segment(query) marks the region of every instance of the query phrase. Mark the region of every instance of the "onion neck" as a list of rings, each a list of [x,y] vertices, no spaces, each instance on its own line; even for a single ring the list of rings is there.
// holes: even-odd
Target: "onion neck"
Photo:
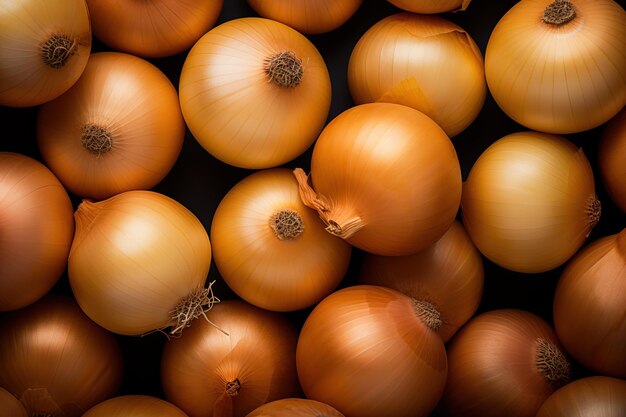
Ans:
[[[238,396],[241,385],[240,382],[238,378],[235,378],[234,380],[226,382],[225,387],[225,391],[228,396],[233,397]]]
[[[285,209],[276,212],[269,218],[269,225],[276,237],[280,240],[291,240],[296,238],[302,234],[304,230],[304,222],[299,213],[293,210]]]
[[[440,329],[443,323],[439,310],[431,303],[427,301],[422,300],[412,299],[414,310],[418,318],[430,329],[436,332]]]
[[[53,69],[60,69],[64,67],[71,56],[75,54],[78,48],[78,43],[77,39],[65,34],[53,34],[41,45],[41,57],[44,63],[49,67]]]
[[[86,150],[97,157],[100,157],[112,150],[113,144],[113,136],[107,128],[93,123],[86,123],[81,130],[81,143]]]
[[[537,369],[552,387],[556,389],[568,383],[571,378],[571,365],[565,356],[558,347],[546,339],[538,338],[537,340],[535,362]]]
[[[576,18],[576,13],[572,2],[568,0],[555,0],[545,8],[542,17],[542,21],[547,24],[558,27],[566,24]]]
[[[264,62],[264,69],[269,81],[281,87],[288,88],[292,88],[298,86],[302,80],[304,69],[302,62],[292,51],[283,51],[266,58]]]

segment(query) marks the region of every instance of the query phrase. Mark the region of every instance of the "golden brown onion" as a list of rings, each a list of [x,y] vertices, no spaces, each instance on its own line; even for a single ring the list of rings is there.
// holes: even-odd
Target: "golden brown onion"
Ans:
[[[294,398],[288,398],[267,403],[259,407],[245,417],[346,417],[331,406],[320,402],[308,399]]]
[[[387,0],[392,4],[402,9],[410,12],[427,14],[440,13],[452,11],[462,11],[466,9],[471,1],[472,0]]]
[[[177,407],[170,403],[155,397],[142,395],[126,395],[113,398],[96,405],[87,411],[82,417],[183,417],[187,417],[187,415]]]
[[[626,114],[626,106],[616,117],[614,117],[604,130],[598,151],[598,158],[599,170],[606,189],[612,200],[622,211],[626,213]]]

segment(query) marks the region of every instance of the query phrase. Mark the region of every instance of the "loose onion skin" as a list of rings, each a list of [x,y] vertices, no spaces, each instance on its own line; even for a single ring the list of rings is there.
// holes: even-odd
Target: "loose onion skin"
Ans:
[[[200,1],[190,0],[167,0],[147,1],[125,0],[87,0],[94,34],[99,39],[113,49],[139,56],[148,57],[163,57],[173,55],[188,49],[205,33],[215,24],[223,6],[223,0]]]
[[[331,91],[330,79],[325,62],[315,47],[307,38],[282,23],[262,18],[239,18],[224,23],[212,29],[197,42],[187,56],[181,74],[179,87],[181,108],[186,122],[193,136],[211,155],[228,164],[243,168],[258,169],[274,167],[285,163],[300,155],[313,143],[326,121],[330,107]]]
[[[466,10],[471,0],[387,0],[392,4],[404,10],[415,13],[429,14],[449,12],[450,11],[462,11]]]
[[[305,206],[300,200],[297,182],[290,170],[278,168],[253,173],[234,186],[222,200],[214,214],[211,229],[211,239],[214,258],[220,274],[231,289],[245,300],[256,306],[273,311],[292,311],[309,307],[331,293],[339,284],[346,272],[350,261],[351,246],[341,239],[327,233],[316,212]]]
[[[0,12],[0,32],[3,36],[0,40],[0,105],[15,107],[26,107],[39,105],[56,98],[72,86],[79,78],[87,63],[91,47],[91,29],[87,6],[84,0],[67,0],[42,3],[38,0],[22,0],[18,2],[5,1]]]
[[[20,400],[30,416],[41,415],[56,417],[78,417],[95,404],[113,395],[121,384],[123,366],[121,353],[114,337],[87,318],[71,298],[63,296],[48,296],[32,305],[1,318],[2,334],[0,341],[0,385]]]
[[[125,191],[151,188],[163,179],[175,163],[182,148],[185,128],[175,88],[168,79],[158,68],[144,60],[127,54],[115,52],[103,52],[92,55],[82,76],[72,88],[60,97],[42,106],[37,120],[37,137],[40,151],[46,163],[68,189],[77,195],[101,200]]]
[[[519,132],[499,139],[484,151],[472,167],[464,185],[461,205],[464,225],[477,248],[489,259],[504,268],[519,272],[536,273],[551,270],[566,262],[582,245],[600,217],[600,204],[596,196],[592,169],[582,150],[563,137],[535,132]]]
[[[579,132],[593,128],[609,120],[626,105],[626,12],[614,0],[570,0],[565,2],[572,7],[561,7],[561,14],[554,12],[544,15],[554,0],[524,0],[519,2],[508,11],[497,24],[491,34],[486,48],[485,59],[486,78],[491,93],[497,103],[507,115],[527,128],[544,132],[562,134]],[[574,14],[568,14],[573,9]]]
[[[243,417],[264,403],[284,398],[294,397],[300,394],[295,364],[295,354],[297,334],[286,318],[278,314],[260,309],[238,300],[226,300],[216,305],[207,315],[208,320],[223,329],[228,335],[221,332],[204,320],[198,320],[177,339],[170,339],[164,348],[161,367],[162,381],[166,398],[184,411],[191,417]]]
[[[554,297],[554,321],[557,333],[564,346],[573,357],[589,369],[607,376],[626,378],[626,321],[623,319],[626,315],[626,228],[619,233],[604,237],[583,248],[568,264],[561,276]]]
[[[468,127],[481,111],[486,96],[487,86],[485,81],[483,58],[480,50],[468,33],[457,25],[438,16],[419,15],[410,13],[398,13],[381,20],[369,29],[358,41],[351,54],[348,69],[348,80],[350,91],[355,103],[382,102],[402,104],[423,112],[441,126],[448,136],[455,136]]]
[[[4,417],[28,417],[26,411],[18,399],[14,397],[11,393],[0,387],[0,410],[2,410],[0,415]]]
[[[425,319],[418,317],[419,311],[411,298],[391,289],[377,286],[360,285],[342,289],[330,295],[319,303],[305,321],[299,337],[296,358],[299,378],[307,398],[328,404],[347,416],[371,417],[390,416],[418,417],[427,415],[433,410],[444,388],[447,370],[445,349],[441,339],[426,323],[430,318]]]
[[[329,405],[316,401],[308,399],[294,398],[288,398],[267,403],[259,407],[245,417],[346,417]]]
[[[613,202],[626,214],[626,164],[623,162],[626,161],[626,106],[605,128],[599,146],[598,153],[598,158],[599,168],[605,187]]]
[[[155,397],[140,395],[126,395],[112,398],[94,406],[85,413],[82,417],[151,417],[155,416],[164,417],[189,417],[177,407],[168,402]]]
[[[448,341],[461,326],[474,315],[481,301],[484,281],[484,272],[482,259],[460,222],[455,221],[442,238],[430,247],[413,255],[389,257],[366,254],[359,271],[359,284],[379,285],[395,289],[415,299],[429,301],[441,315],[443,323],[438,331],[444,342]]]
[[[65,269],[74,231],[73,207],[67,193],[57,178],[41,163],[29,157],[19,154],[7,152],[0,152],[0,266],[0,311],[14,310],[31,304],[46,294],[55,284]]]

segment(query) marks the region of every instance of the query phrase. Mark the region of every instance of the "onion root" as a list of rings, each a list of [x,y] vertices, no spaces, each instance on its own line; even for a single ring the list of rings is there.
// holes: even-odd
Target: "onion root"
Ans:
[[[108,130],[103,127],[89,123],[83,126],[81,136],[81,141],[85,149],[98,157],[110,151],[113,145],[112,135]]]
[[[418,318],[432,330],[436,332],[440,329],[443,323],[439,310],[431,303],[427,301],[422,300],[412,299],[413,304]]]
[[[555,0],[546,7],[543,14],[542,19],[544,23],[556,26],[560,26],[569,22],[576,17],[576,13],[574,9],[573,5],[570,1],[566,0]]]
[[[536,361],[536,365],[541,374],[547,379],[552,387],[556,389],[568,383],[571,378],[571,366],[564,354],[552,343],[542,338],[537,338]]]
[[[281,210],[270,216],[269,224],[276,236],[280,240],[286,240],[295,239],[304,232],[304,223],[301,216],[295,210]]]
[[[41,56],[45,64],[51,68],[56,69],[63,68],[70,57],[76,52],[78,43],[77,40],[67,35],[61,34],[54,34],[45,42],[44,42],[41,48]]]
[[[288,51],[284,51],[268,57],[265,61],[265,71],[269,78],[269,82],[273,82],[282,87],[291,88],[298,86],[302,79],[304,68],[301,60],[292,52]]]
[[[170,313],[171,322],[173,324],[157,330],[162,332],[169,336],[179,337],[184,329],[189,327],[196,318],[203,316],[207,322],[226,335],[229,334],[207,318],[206,312],[210,310],[214,305],[220,302],[219,298],[215,297],[211,288],[216,281],[212,281],[207,288],[199,288],[183,298],[179,304]],[[168,332],[163,331],[168,327],[172,329]]]

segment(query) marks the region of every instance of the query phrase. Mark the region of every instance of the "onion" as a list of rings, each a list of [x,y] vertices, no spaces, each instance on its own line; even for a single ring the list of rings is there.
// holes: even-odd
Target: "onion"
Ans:
[[[455,136],[466,128],[478,115],[485,100],[487,88],[485,80],[482,54],[469,34],[460,27],[440,17],[405,13],[398,13],[384,19],[372,26],[359,40],[351,54],[348,69],[348,81],[351,94],[356,104],[372,102],[388,102],[406,105],[424,113],[438,123],[449,136]]]
[[[255,169],[274,167],[285,163],[300,155],[313,143],[326,121],[330,107],[331,91],[330,79],[324,60],[315,47],[307,38],[282,23],[262,18],[239,18],[224,23],[212,29],[197,42],[188,54],[181,73],[179,89],[182,112],[192,134],[209,153],[223,162],[239,167]]]
[[[431,303],[441,315],[442,323],[438,333],[446,343],[461,326],[474,315],[480,303],[483,291],[484,275],[482,258],[472,243],[461,224],[456,220],[443,237],[430,247],[413,255],[389,257],[365,254],[359,274],[359,283],[366,284],[379,285],[395,289],[415,299]]]
[[[464,185],[461,205],[464,225],[474,243],[485,256],[498,265],[514,271],[530,273],[542,272],[556,268],[565,262],[580,248],[600,217],[600,203],[595,194],[594,179],[592,169],[582,150],[562,137],[535,132],[520,132],[503,137],[487,148],[473,166]]]
[[[598,152],[598,162],[600,173],[606,189],[611,198],[622,211],[626,213],[626,164],[623,162],[626,161],[626,106],[604,129]]]
[[[71,201],[58,179],[41,163],[24,155],[0,151],[0,311],[14,310],[31,304],[46,294],[58,280],[65,269],[74,231],[73,209]]]
[[[361,4],[363,0],[247,0],[251,7],[261,16],[284,23],[302,33],[309,34],[318,34],[331,31],[341,26],[354,14]]]
[[[619,233],[604,237],[583,248],[568,264],[560,277],[554,297],[554,322],[558,336],[569,353],[579,362],[589,369],[605,375],[626,378],[626,301],[626,228]]]
[[[184,411],[191,417],[243,417],[264,403],[300,394],[295,364],[297,333],[284,316],[260,309],[238,300],[226,300],[215,306],[207,315],[209,320],[225,330],[226,335],[204,321],[198,319],[180,338],[169,340],[165,346],[161,363],[162,382],[166,398]]]
[[[68,272],[72,291],[81,307],[90,318],[103,327],[115,333],[127,335],[138,335],[171,327],[170,334],[177,334],[218,300],[212,295],[211,286],[204,288],[211,261],[211,248],[209,238],[201,222],[188,209],[167,196],[152,191],[129,191],[100,202],[82,201],[75,214],[76,231],[69,258]]]
[[[288,398],[267,403],[259,407],[245,417],[346,417],[340,413],[332,407],[326,404],[314,400],[297,398]]]
[[[497,103],[508,116],[530,129],[552,133],[572,133],[591,129],[607,121],[626,106],[626,13],[614,0],[525,0],[519,2],[508,11],[496,25],[488,41],[485,56],[486,79],[491,93]]]
[[[436,312],[419,302],[394,290],[378,286],[360,285],[342,289],[332,294],[320,302],[307,318],[299,336],[296,357],[299,378],[307,398],[328,404],[347,416],[371,417],[390,416],[418,417],[427,415],[432,411],[444,389],[447,371],[446,352],[442,341],[436,332],[440,319]]]
[[[38,140],[40,151],[46,163],[68,189],[79,196],[103,199],[125,191],[151,188],[164,178],[176,161],[181,150],[186,127],[180,111],[176,90],[165,75],[153,65],[139,58],[126,54],[114,52],[105,52],[93,54],[83,74],[77,83],[64,95],[42,106],[38,118]]]
[[[120,385],[122,378],[122,357],[115,338],[86,317],[71,298],[63,296],[48,296],[34,304],[0,318],[2,333],[0,340],[0,385],[21,401],[29,416],[78,417],[93,405],[113,395]]]
[[[604,376],[590,376],[573,382],[561,388],[547,399],[537,413],[536,417],[591,417],[600,416],[621,417],[625,415],[626,409],[626,381]]]
[[[465,11],[471,1],[472,0],[387,0],[392,4],[402,9],[410,12],[427,14],[440,13],[452,11]]]
[[[546,398],[559,387],[568,382],[571,374],[571,367],[560,346],[553,330],[543,319],[529,312],[518,310],[505,309],[486,312],[470,320],[448,344],[448,380],[439,408],[444,416],[519,417],[533,417]]]
[[[316,212],[303,205],[299,197],[297,182],[289,170],[280,167],[254,173],[235,185],[221,201],[214,215],[211,228],[211,241],[216,266],[228,286],[243,299],[261,308],[277,311],[291,311],[309,307],[331,293],[341,281],[348,267],[351,253],[351,246],[342,240],[327,233]]]
[[[155,416],[164,417],[188,417],[179,408],[168,402],[151,396],[139,395],[126,395],[113,398],[105,401],[93,407],[81,417],[151,417]]]
[[[343,112],[326,126],[313,148],[311,167],[311,186],[301,168],[295,171],[301,188],[300,192],[304,203],[318,211],[329,232],[342,238],[362,250],[381,255],[407,255],[424,249],[440,238],[451,225],[457,213],[461,195],[461,172],[456,152],[450,140],[436,123],[418,111],[398,104],[372,103],[354,107]]]
[[[223,0],[200,1],[192,0],[158,0],[154,1],[118,0],[87,0],[94,34],[99,39],[113,49],[144,57],[162,57],[176,54],[187,49],[214,25],[222,10]]]
[[[0,410],[3,410],[3,416],[10,417],[28,417],[26,411],[18,399],[4,389],[0,387]]]
[[[43,3],[39,0],[21,0],[19,1],[4,1],[0,14],[0,101],[0,105],[19,107],[35,106],[56,98],[72,86],[80,76],[86,65],[91,48],[91,30],[87,6],[84,0],[68,0],[47,2]]]

